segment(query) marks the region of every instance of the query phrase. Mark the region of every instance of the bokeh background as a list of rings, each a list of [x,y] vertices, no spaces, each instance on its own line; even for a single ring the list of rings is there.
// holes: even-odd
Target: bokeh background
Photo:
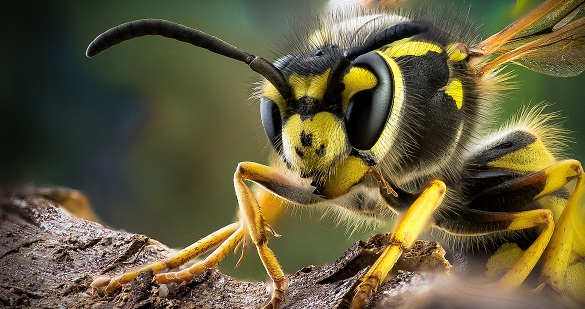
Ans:
[[[84,57],[86,46],[95,36],[111,27],[130,20],[153,17],[167,19],[206,31],[251,53],[273,60],[282,53],[292,28],[323,8],[324,1],[251,0],[229,1],[75,1],[15,2],[1,14],[4,34],[0,55],[0,185],[6,187],[28,184],[65,186],[80,190],[89,197],[97,213],[107,225],[150,236],[172,247],[184,247],[235,219],[236,202],[232,181],[234,169],[239,161],[266,162],[269,147],[260,123],[258,103],[248,99],[257,76],[243,64],[188,45],[161,38],[144,38],[128,42],[91,59]],[[306,265],[330,262],[337,257],[354,241],[368,237],[372,231],[350,233],[346,227],[319,212],[289,211],[276,229],[283,237],[270,242],[288,274]],[[508,95],[503,120],[523,105],[547,101],[554,104],[546,111],[560,111],[573,142],[567,155],[585,161],[585,90],[585,77],[569,78],[550,78],[516,67],[520,89]],[[469,1],[437,1],[438,5],[462,12],[479,25],[485,24],[484,37],[496,32],[518,17],[537,1],[521,1],[520,10],[515,0]],[[253,280],[265,280],[266,276],[253,248],[237,270],[232,268],[238,256],[231,257],[220,266],[225,272]]]

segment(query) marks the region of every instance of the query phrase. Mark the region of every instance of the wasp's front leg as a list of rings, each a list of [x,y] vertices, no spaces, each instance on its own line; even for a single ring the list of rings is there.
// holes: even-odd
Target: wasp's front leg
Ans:
[[[271,194],[264,190],[255,195],[244,181],[248,180],[266,186],[280,189],[289,193],[299,192],[303,189],[301,185],[286,177],[278,169],[251,162],[244,162],[239,164],[234,175],[234,184],[239,206],[240,218],[239,222],[231,224],[209,235],[174,255],[162,260],[154,262],[136,270],[131,270],[119,276],[113,278],[103,277],[96,278],[91,285],[95,290],[109,292],[134,279],[139,273],[151,270],[156,274],[157,283],[179,282],[188,281],[200,274],[218,265],[230,251],[234,250],[243,240],[247,233],[256,247],[260,257],[273,283],[273,290],[268,307],[278,308],[284,300],[285,282],[284,273],[273,252],[267,246],[268,239],[266,235],[266,230],[278,236],[264,218],[261,208],[270,213],[271,220],[279,214],[281,210],[267,209],[278,207]],[[179,271],[157,274],[167,269],[174,269],[207,252],[214,249],[204,260],[200,261],[185,269]]]
[[[292,188],[298,185],[292,183],[277,170],[267,166],[251,162],[242,162],[238,166],[234,175],[234,183],[240,211],[250,237],[256,247],[261,260],[268,274],[272,280],[273,288],[270,302],[266,308],[278,308],[284,300],[285,285],[285,277],[282,268],[276,258],[275,254],[267,245],[268,240],[266,236],[266,230],[272,231],[272,228],[265,221],[258,202],[251,189],[245,184],[244,180],[260,183],[268,183],[280,187],[288,187]]]
[[[225,253],[233,249],[238,243],[232,240],[240,240],[243,236],[243,230],[240,223],[233,223],[209,235],[169,257],[146,265],[138,269],[130,270],[121,275],[111,278],[102,276],[97,278],[92,282],[91,287],[98,292],[111,292],[134,279],[138,274],[151,270],[156,274],[167,269],[173,269],[178,267],[218,246],[220,246],[203,261],[195,264],[186,270],[176,273],[169,273],[157,277],[158,283],[166,283],[172,281],[184,281],[192,279],[194,276],[200,274],[207,269],[215,266],[220,261],[219,257],[224,257]]]

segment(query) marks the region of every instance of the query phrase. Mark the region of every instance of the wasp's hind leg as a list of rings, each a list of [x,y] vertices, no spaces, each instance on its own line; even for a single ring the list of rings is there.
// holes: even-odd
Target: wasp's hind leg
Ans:
[[[467,174],[462,180],[463,191],[469,204],[462,209],[453,210],[456,216],[445,215],[437,221],[437,225],[448,233],[460,236],[490,234],[495,235],[499,233],[532,228],[538,226],[543,228],[534,230],[539,233],[526,250],[522,250],[513,242],[503,243],[488,261],[487,274],[498,272],[494,270],[496,264],[509,263],[500,281],[506,287],[515,287],[521,284],[534,269],[540,260],[543,264],[541,270],[541,282],[551,286],[561,294],[580,294],[585,287],[585,274],[583,256],[585,251],[582,196],[584,190],[583,169],[579,161],[573,160],[557,161],[539,136],[536,130],[523,128],[510,131],[493,140],[467,159]],[[572,275],[567,271],[573,264],[578,266]],[[575,188],[571,190],[567,186],[572,180],[576,180]]]
[[[559,219],[554,234],[546,251],[542,268],[541,280],[543,284],[551,287],[560,294],[566,294],[576,299],[581,303],[585,303],[585,296],[583,292],[585,289],[585,202],[585,182],[583,179],[583,169],[581,165],[578,161],[571,160],[567,162],[566,167],[559,170],[556,176],[558,182],[568,181],[572,178],[573,171],[577,176],[577,182]]]

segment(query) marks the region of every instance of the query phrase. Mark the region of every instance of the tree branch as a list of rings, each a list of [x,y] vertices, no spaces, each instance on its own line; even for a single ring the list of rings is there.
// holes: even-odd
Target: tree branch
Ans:
[[[72,216],[40,190],[27,190],[15,193],[0,193],[0,306],[23,307],[163,308],[183,307],[206,308],[256,308],[262,306],[269,298],[265,283],[239,281],[214,270],[197,277],[191,282],[173,286],[160,286],[152,281],[153,273],[143,273],[123,288],[106,296],[93,295],[89,285],[96,276],[119,274],[125,270],[168,256],[173,250],[145,236],[110,229],[100,224]],[[359,279],[387,245],[388,235],[375,235],[366,241],[353,244],[339,259],[328,265],[320,266],[308,266],[287,277],[289,282],[284,308],[347,308]],[[418,241],[412,249],[405,252],[396,269],[418,269],[422,271],[402,271],[394,278],[382,285],[379,292],[368,302],[368,307],[399,307],[408,303],[412,308],[413,300],[428,299],[429,290],[420,287],[439,286],[450,266],[443,256],[445,251],[435,242]]]

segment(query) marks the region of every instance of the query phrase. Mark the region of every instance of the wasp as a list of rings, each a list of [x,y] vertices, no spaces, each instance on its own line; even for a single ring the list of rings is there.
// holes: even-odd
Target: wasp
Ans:
[[[97,278],[92,284],[92,288],[109,292],[132,280],[140,271],[153,270],[160,284],[187,281],[220,263],[228,252],[250,239],[273,283],[269,307],[278,308],[285,300],[285,275],[275,255],[268,245],[268,234],[277,235],[266,216],[284,204],[299,205],[311,208],[334,206],[361,217],[381,219],[393,213],[401,215],[389,236],[389,245],[359,282],[351,305],[358,309],[375,293],[405,249],[410,247],[425,231],[443,239],[446,245],[467,255],[474,266],[506,288],[517,288],[533,274],[540,288],[549,288],[577,302],[585,302],[585,225],[583,168],[578,160],[562,159],[557,146],[562,130],[549,122],[554,116],[543,113],[542,106],[526,110],[509,124],[495,131],[488,130],[511,76],[502,70],[509,65],[519,65],[540,73],[560,77],[576,76],[585,70],[585,1],[549,0],[496,34],[478,43],[469,27],[454,28],[451,21],[423,12],[355,7],[347,7],[325,14],[308,34],[303,47],[271,62],[242,50],[207,33],[165,20],[147,19],[124,23],[99,35],[88,47],[87,56],[91,57],[121,42],[146,35],[162,36],[184,42],[244,63],[263,77],[256,91],[263,128],[274,151],[269,165],[250,162],[239,162],[233,177],[240,218],[172,256],[112,278]],[[180,271],[164,272],[208,252],[205,258]],[[483,244],[485,253],[471,250],[478,243]]]

